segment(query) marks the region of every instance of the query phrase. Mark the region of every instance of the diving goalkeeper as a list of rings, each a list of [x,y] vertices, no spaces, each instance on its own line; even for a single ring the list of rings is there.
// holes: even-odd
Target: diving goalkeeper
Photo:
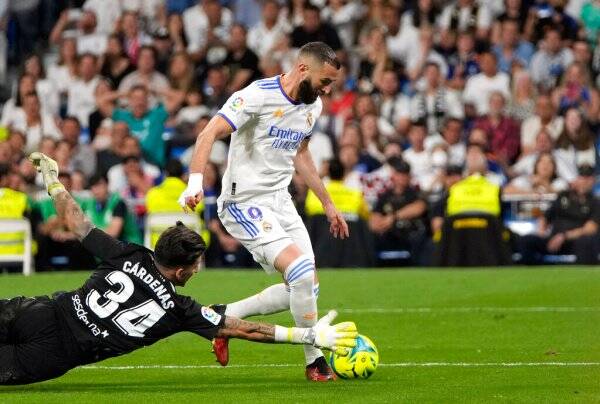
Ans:
[[[356,327],[352,322],[330,325],[336,314],[333,310],[311,328],[287,328],[275,325],[245,321],[229,316],[177,293],[176,286],[183,286],[197,271],[206,246],[200,235],[179,223],[167,229],[160,237],[153,252],[141,246],[121,242],[94,227],[58,179],[58,167],[55,161],[41,153],[33,153],[29,158],[43,175],[44,182],[58,213],[77,236],[85,248],[101,260],[101,264],[81,288],[68,292],[57,292],[51,297],[18,297],[0,301],[0,384],[24,384],[38,382],[58,377],[75,367],[122,355],[151,344],[178,332],[189,331],[210,340],[216,337],[240,338],[256,342],[302,344],[328,349],[344,354],[346,349],[355,345]]]

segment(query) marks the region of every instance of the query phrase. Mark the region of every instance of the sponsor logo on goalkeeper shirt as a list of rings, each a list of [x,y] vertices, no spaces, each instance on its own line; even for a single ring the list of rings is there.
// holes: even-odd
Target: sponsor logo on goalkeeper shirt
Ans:
[[[96,324],[88,318],[88,312],[84,308],[79,296],[76,294],[71,297],[76,317],[91,331],[94,336],[103,336],[101,337],[106,338],[110,335],[108,331],[101,328]]]

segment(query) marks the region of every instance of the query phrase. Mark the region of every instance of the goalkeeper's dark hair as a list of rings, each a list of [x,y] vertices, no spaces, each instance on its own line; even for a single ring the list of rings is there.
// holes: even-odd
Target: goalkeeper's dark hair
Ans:
[[[299,51],[299,56],[310,56],[314,58],[321,63],[327,63],[331,65],[337,69],[340,69],[341,65],[340,61],[337,58],[335,51],[328,45],[323,42],[309,42],[302,46]]]
[[[206,244],[199,234],[184,225],[181,221],[177,221],[175,226],[170,227],[162,233],[157,242],[154,250],[156,261],[161,265],[168,268],[174,268],[183,267],[195,264],[200,256],[206,251]]]

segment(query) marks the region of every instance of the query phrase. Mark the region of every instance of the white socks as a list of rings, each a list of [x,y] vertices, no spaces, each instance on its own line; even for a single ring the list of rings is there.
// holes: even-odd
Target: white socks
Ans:
[[[314,263],[307,255],[301,255],[289,265],[284,274],[289,287],[282,283],[273,285],[254,295],[247,298],[227,305],[225,314],[233,317],[244,318],[256,315],[264,315],[276,313],[290,309],[296,325],[302,328],[308,328],[316,324],[318,318],[316,301],[319,293],[319,284],[314,284]],[[320,350],[311,346],[304,346],[306,361],[307,365],[323,355]]]
[[[239,318],[244,318],[256,315],[263,315],[281,312],[289,309],[290,305],[290,293],[285,284],[281,283],[270,286],[259,293],[242,300],[227,305],[225,313],[227,315]]]
[[[314,290],[314,264],[310,258],[305,255],[301,255],[289,265],[284,274],[284,276],[290,288],[290,310],[297,326],[303,328],[310,328],[316,324],[318,315],[316,298]],[[323,356],[322,352],[318,349],[311,346],[305,345],[304,348],[307,365],[313,363],[318,357]]]

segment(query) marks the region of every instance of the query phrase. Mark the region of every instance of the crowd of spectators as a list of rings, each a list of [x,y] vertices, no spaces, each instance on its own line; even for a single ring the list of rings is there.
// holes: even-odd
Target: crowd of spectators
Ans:
[[[90,260],[73,249],[74,237],[66,231],[43,196],[41,179],[24,156],[37,149],[58,160],[64,181],[96,224],[116,237],[140,242],[146,213],[178,208],[159,200],[171,200],[183,189],[196,135],[232,93],[259,78],[285,73],[292,65],[299,46],[311,41],[324,41],[335,50],[343,66],[330,94],[322,96],[323,108],[309,144],[316,165],[347,217],[364,222],[371,241],[363,243],[374,255],[364,263],[381,264],[381,251],[408,250],[407,262],[425,264],[446,216],[449,187],[474,174],[501,188],[503,194],[532,199],[549,195],[556,200],[544,215],[538,211],[537,239],[518,243],[527,262],[536,262],[537,252],[565,252],[566,241],[584,237],[590,244],[600,222],[600,210],[594,198],[600,114],[600,45],[600,1],[592,0],[165,0],[0,1],[0,74],[7,94],[0,119],[0,186],[28,194],[30,203],[22,211],[35,223],[39,268],[57,267],[51,256],[61,250],[69,266],[85,267]],[[208,266],[251,265],[251,257],[224,230],[217,219],[215,201],[227,159],[228,139],[215,143],[204,178],[205,202],[201,213],[211,246],[207,258]],[[290,189],[299,211],[308,221],[320,212],[302,179],[295,175]],[[580,212],[560,219],[560,226],[551,226],[558,211],[567,209],[570,200]],[[12,203],[0,195],[0,216],[8,217],[1,205]]]

